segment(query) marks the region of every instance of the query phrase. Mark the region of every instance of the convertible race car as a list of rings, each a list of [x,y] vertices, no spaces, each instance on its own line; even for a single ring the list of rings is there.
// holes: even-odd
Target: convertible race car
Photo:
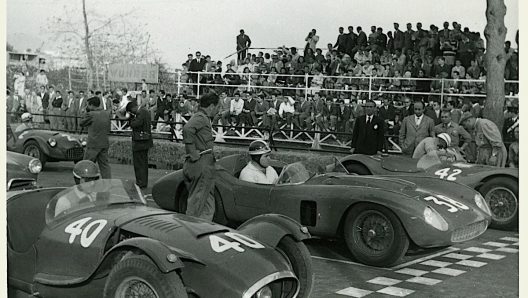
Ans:
[[[216,209],[214,221],[234,226],[256,216],[269,213],[278,213],[288,216],[306,226],[312,235],[331,238],[344,238],[353,256],[360,262],[375,266],[390,266],[399,261],[406,252],[411,241],[421,247],[445,246],[472,239],[484,233],[490,221],[490,211],[482,196],[471,188],[449,181],[443,181],[426,177],[406,177],[402,179],[391,177],[372,177],[334,173],[318,174],[310,173],[301,163],[285,164],[275,161],[270,164],[280,173],[277,184],[259,184],[243,181],[237,178],[249,159],[244,155],[231,155],[216,161],[215,201]],[[155,202],[162,208],[181,212],[185,212],[188,194],[184,181],[183,172],[179,170],[163,177],[153,186],[152,192]]]
[[[421,177],[433,177],[439,179],[453,181],[466,185],[480,192],[484,197],[492,212],[492,221],[490,227],[501,229],[512,229],[518,225],[519,203],[519,170],[514,168],[503,168],[460,162],[452,162],[439,160],[426,162],[425,157],[420,160],[398,155],[383,156],[379,155],[371,156],[356,154],[345,157],[339,160],[347,169],[351,173],[362,175],[401,175]]]
[[[39,160],[25,155],[7,151],[6,153],[7,183],[7,191],[27,189],[32,189],[36,187],[37,177],[42,168],[42,164]]]
[[[204,298],[231,297],[235,298],[286,297],[309,297],[313,284],[313,273],[310,255],[302,240],[310,238],[308,230],[289,218],[279,215],[266,215],[247,221],[236,230],[188,216],[148,206],[138,187],[133,182],[114,179],[85,182],[69,188],[50,188],[8,193],[7,206],[8,242],[8,283],[9,297],[101,297]]]
[[[65,133],[40,129],[36,128],[18,129],[18,126],[23,125],[19,123],[7,123],[7,150],[20,153],[31,156],[40,160],[43,167],[47,161],[72,161],[76,162],[83,159],[84,151],[84,146],[86,146],[86,140],[83,138],[78,139]]]

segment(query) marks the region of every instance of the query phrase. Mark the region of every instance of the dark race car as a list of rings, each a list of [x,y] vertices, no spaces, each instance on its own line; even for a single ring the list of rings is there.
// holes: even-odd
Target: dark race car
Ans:
[[[292,218],[308,228],[312,235],[330,238],[344,238],[351,252],[359,262],[375,266],[389,266],[399,261],[406,252],[411,241],[421,247],[432,247],[445,246],[475,238],[487,229],[490,219],[490,211],[481,195],[469,187],[452,182],[425,177],[406,177],[401,179],[390,177],[371,177],[336,173],[318,174],[310,173],[300,162],[288,165],[275,161],[272,164],[280,174],[277,184],[259,184],[243,181],[238,178],[241,171],[246,165],[248,160],[245,155],[232,155],[216,161],[215,199],[216,203],[215,221],[235,226],[256,216],[269,213],[279,213]],[[183,178],[183,172],[180,170],[167,175],[156,182],[152,190],[153,198],[161,208],[185,212],[188,194]]]
[[[84,151],[84,147],[87,141],[82,138],[79,139],[68,134],[61,132],[52,131],[41,129],[35,124],[30,127],[21,127],[26,124],[16,123],[9,123],[7,126],[7,150],[20,153],[31,156],[40,160],[43,166],[46,162],[63,161],[72,161],[76,162],[83,159]]]
[[[468,186],[478,191],[483,195],[491,210],[492,214],[491,228],[510,229],[518,227],[519,205],[519,170],[514,168],[503,168],[460,162],[454,162],[435,160],[427,161],[425,157],[420,160],[404,156],[394,155],[385,156],[377,155],[371,156],[356,154],[339,159],[349,172],[361,175],[401,175],[423,177],[432,177],[443,180],[454,181]]]
[[[38,174],[42,168],[42,164],[38,159],[30,157],[25,155],[7,151],[6,154],[6,162],[7,176],[6,174],[7,191],[19,190],[28,189],[32,189],[36,187],[37,180]]]
[[[313,282],[313,273],[310,255],[302,240],[310,237],[307,230],[291,219],[280,215],[261,216],[246,222],[236,230],[170,211],[148,207],[138,187],[133,182],[114,179],[90,181],[70,188],[48,188],[8,194],[7,204],[8,236],[8,275],[9,297],[110,297],[195,298],[240,297],[247,298],[270,297],[306,297],[310,295]]]

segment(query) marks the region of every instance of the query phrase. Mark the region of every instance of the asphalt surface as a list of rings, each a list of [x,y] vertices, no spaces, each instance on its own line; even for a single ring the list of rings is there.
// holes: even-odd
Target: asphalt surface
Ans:
[[[520,297],[519,288],[519,231],[488,230],[476,239],[449,247],[436,249],[415,249],[408,252],[401,263],[391,268],[377,268],[359,264],[351,255],[342,241],[314,239],[306,242],[312,257],[315,273],[315,282],[312,297],[333,297],[337,298],[356,297],[366,297],[371,298],[386,297],[435,298],[445,297],[462,298],[473,297],[477,298]],[[73,185],[72,171],[73,163],[69,162],[47,163],[38,178],[38,184],[43,187],[62,186],[66,187]],[[135,180],[133,166],[112,164],[112,178]],[[149,169],[149,187],[144,190],[144,194],[149,194],[152,186],[157,180],[172,171]],[[151,200],[148,205],[155,205]]]

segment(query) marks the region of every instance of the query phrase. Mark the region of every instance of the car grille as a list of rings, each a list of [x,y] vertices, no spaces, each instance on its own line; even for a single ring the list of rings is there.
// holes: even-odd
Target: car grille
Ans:
[[[82,159],[84,155],[84,151],[82,147],[73,147],[75,148],[71,148],[66,151],[66,156],[68,160],[78,160]]]
[[[18,190],[31,189],[35,188],[37,182],[33,179],[25,179],[15,178],[17,179],[12,179],[9,181],[7,187],[9,188],[6,190]]]
[[[451,241],[454,242],[461,242],[469,240],[474,238],[484,233],[488,225],[488,221],[484,220],[469,225],[462,228],[456,229],[453,233],[451,237]]]

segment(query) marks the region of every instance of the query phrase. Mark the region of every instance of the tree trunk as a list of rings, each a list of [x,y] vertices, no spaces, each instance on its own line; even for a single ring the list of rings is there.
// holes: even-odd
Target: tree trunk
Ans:
[[[505,66],[507,61],[504,46],[507,30],[504,23],[504,19],[506,12],[506,7],[503,0],[487,0],[487,8],[486,12],[487,24],[485,28],[484,34],[487,40],[486,45],[485,63],[487,71],[486,74],[486,87],[487,93],[483,116],[492,121],[498,126],[499,130],[502,130],[504,119],[504,115],[503,111],[505,95],[505,84],[504,80]]]
[[[85,48],[87,55],[88,68],[87,71],[87,81],[88,89],[93,89],[93,82],[94,66],[93,55],[91,49],[89,40],[90,36],[90,35],[87,18],[86,8],[85,4],[85,0],[82,0],[83,8],[84,25],[85,29],[85,34],[84,38]]]

